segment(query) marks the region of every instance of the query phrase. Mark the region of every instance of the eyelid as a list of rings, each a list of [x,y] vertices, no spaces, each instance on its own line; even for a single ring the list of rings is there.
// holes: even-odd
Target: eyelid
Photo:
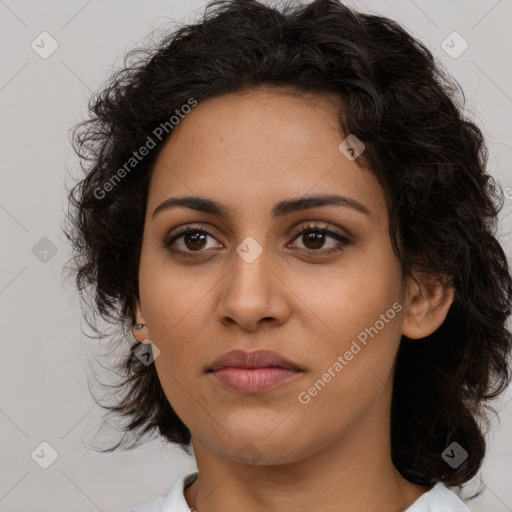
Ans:
[[[328,249],[323,249],[317,250],[304,248],[306,249],[298,248],[310,254],[314,254],[316,253],[320,256],[326,256],[342,252],[349,246],[354,245],[353,236],[341,233],[336,230],[329,227],[329,225],[321,225],[316,222],[303,224],[295,234],[291,242],[292,243],[304,233],[311,232],[318,232],[326,235],[338,241],[337,245]]]
[[[294,239],[305,232],[314,231],[327,232],[330,236],[335,235],[348,241],[352,242],[352,236],[345,230],[339,230],[339,228],[332,228],[329,224],[322,221],[315,221],[311,222],[312,221],[302,224],[295,232]]]
[[[178,237],[191,231],[204,232],[213,238],[218,241],[216,235],[208,228],[203,225],[185,225],[174,230],[164,238],[163,244],[163,248],[168,248],[171,243],[175,241]]]

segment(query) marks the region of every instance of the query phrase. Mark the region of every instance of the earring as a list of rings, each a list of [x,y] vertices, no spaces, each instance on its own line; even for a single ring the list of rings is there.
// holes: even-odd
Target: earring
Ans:
[[[145,324],[137,324],[134,328],[137,330],[139,330],[143,328]]]

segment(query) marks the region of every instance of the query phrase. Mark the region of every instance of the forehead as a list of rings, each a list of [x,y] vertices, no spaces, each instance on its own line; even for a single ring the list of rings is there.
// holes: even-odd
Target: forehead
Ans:
[[[226,203],[251,205],[260,209],[265,204],[274,204],[285,197],[300,196],[310,193],[338,193],[351,196],[364,203],[383,207],[383,192],[375,177],[370,171],[347,159],[337,148],[345,137],[338,126],[342,100],[334,94],[300,96],[297,92],[261,88],[240,93],[224,95],[200,103],[187,114],[174,129],[155,163],[150,188],[149,206],[153,206],[173,195],[189,195],[214,196]]]

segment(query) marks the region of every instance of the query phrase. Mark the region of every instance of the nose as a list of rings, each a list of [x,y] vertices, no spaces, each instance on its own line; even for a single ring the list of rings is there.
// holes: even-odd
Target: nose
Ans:
[[[290,314],[290,306],[287,297],[287,287],[284,282],[282,274],[277,268],[273,268],[271,258],[265,250],[255,260],[250,263],[234,252],[232,265],[220,284],[221,290],[217,307],[217,316],[220,322],[227,326],[237,325],[244,330],[254,331],[264,324],[272,323],[279,326],[286,321]]]

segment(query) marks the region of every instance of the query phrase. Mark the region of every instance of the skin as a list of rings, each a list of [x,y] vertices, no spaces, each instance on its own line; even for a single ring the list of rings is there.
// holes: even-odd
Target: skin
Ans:
[[[335,95],[298,95],[290,91],[262,87],[201,102],[179,123],[157,159],[150,186],[139,273],[140,299],[135,305],[135,321],[146,326],[133,334],[143,343],[154,343],[161,351],[154,364],[168,401],[190,430],[200,478],[184,492],[188,504],[200,512],[235,510],[294,512],[298,510],[337,512],[360,510],[386,512],[403,511],[428,489],[405,480],[392,464],[390,442],[390,412],[394,365],[402,334],[416,340],[431,334],[443,323],[453,299],[453,290],[432,278],[416,274],[418,281],[401,282],[400,264],[392,249],[384,192],[372,172],[347,159],[337,148],[344,137],[337,124],[341,100]],[[296,378],[264,393],[245,394],[226,390],[205,369],[220,355],[232,350],[272,349],[305,369]],[[358,334],[376,323],[396,301],[402,308],[307,405],[299,402],[297,396],[311,387],[348,350]],[[370,212],[368,216],[348,207],[330,205],[293,212],[277,219],[270,216],[273,205],[284,200],[310,194],[341,194],[362,203]],[[186,195],[205,196],[228,207],[233,215],[228,219],[182,207],[167,208],[153,217],[153,210],[168,198]],[[193,255],[182,258],[162,246],[168,236],[184,225],[209,229],[214,235],[198,246],[182,237],[174,242],[174,248]],[[300,226],[316,223],[352,240],[340,252],[324,255],[327,250],[342,244],[327,234],[323,245],[308,242],[308,234],[295,236]],[[263,252],[250,264],[235,251],[248,236],[256,240]],[[247,463],[240,454],[253,453],[252,463]]]

